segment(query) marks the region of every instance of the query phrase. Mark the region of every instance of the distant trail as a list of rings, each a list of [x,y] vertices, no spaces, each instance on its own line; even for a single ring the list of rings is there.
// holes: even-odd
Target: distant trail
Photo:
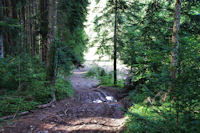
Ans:
[[[116,133],[121,131],[123,127],[127,117],[124,117],[124,113],[119,109],[123,107],[123,104],[117,100],[116,98],[118,91],[111,88],[101,87],[97,87],[99,82],[97,80],[85,78],[84,75],[87,71],[86,69],[82,69],[78,70],[75,70],[73,75],[71,79],[72,85],[75,90],[75,97],[66,99],[59,102],[55,103],[55,105],[49,108],[37,110],[33,111],[35,112],[12,121],[14,122],[10,125],[5,124],[4,128],[0,129],[0,133]]]

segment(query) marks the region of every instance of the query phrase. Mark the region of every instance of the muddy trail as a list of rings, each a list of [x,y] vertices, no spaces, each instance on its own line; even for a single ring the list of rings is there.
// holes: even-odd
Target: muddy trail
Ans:
[[[55,103],[55,104],[50,107],[43,109],[39,109],[34,111],[30,114],[15,119],[6,124],[0,129],[0,133],[118,133],[123,129],[126,118],[122,110],[120,109],[124,108],[123,102],[118,99],[119,92],[115,89],[111,88],[98,86],[98,81],[94,79],[89,79],[84,77],[84,74],[87,72],[85,69],[75,70],[74,74],[71,79],[72,84],[75,91],[75,96]]]

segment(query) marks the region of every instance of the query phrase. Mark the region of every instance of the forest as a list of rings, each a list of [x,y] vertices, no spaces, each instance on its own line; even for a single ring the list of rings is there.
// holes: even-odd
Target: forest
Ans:
[[[200,0],[0,0],[0,133],[196,133],[200,132]],[[101,62],[101,57],[107,56],[110,60],[112,70],[108,71],[94,62],[88,65],[86,60],[91,60],[93,55],[86,59],[85,54],[89,53],[89,49],[97,47],[96,54]],[[119,63],[122,63],[126,67],[126,72],[121,70]]]

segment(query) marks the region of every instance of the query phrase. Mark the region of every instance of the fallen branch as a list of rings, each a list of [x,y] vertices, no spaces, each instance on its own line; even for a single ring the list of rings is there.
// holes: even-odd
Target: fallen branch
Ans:
[[[16,114],[12,115],[11,115],[0,118],[0,121],[11,119],[15,118]],[[18,116],[23,116],[29,114],[27,113],[31,113],[28,111],[24,111],[26,112],[22,112],[18,114],[16,115]]]
[[[46,104],[40,105],[36,107],[40,109],[46,108],[52,106],[52,105],[55,101],[53,99],[52,101]]]
[[[37,106],[37,108],[42,109],[42,108],[46,108],[52,106],[52,104],[56,102],[56,97],[54,92],[52,98],[53,96],[53,98],[51,102],[49,103]]]
[[[33,111],[28,111],[22,112],[17,114],[17,113],[19,109],[17,109],[16,113],[13,115],[5,116],[0,118],[0,121],[11,119],[13,119],[17,116],[23,116],[28,114],[32,112]],[[52,106],[53,103],[56,102],[55,92],[52,97],[53,97],[52,101],[49,103],[42,105],[37,106],[37,108],[41,109],[46,108]]]

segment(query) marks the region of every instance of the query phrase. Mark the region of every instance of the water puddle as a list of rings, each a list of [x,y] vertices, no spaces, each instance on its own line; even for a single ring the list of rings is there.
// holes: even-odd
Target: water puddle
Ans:
[[[88,93],[89,92],[83,92],[80,94],[78,99],[80,100],[78,101],[81,101],[85,103],[110,103],[117,102],[117,100],[110,94],[101,90],[95,90]]]
[[[105,92],[101,90],[96,90],[94,93],[98,94],[93,96],[96,96],[94,97],[93,98],[92,103],[108,103],[117,102],[117,101],[114,97],[109,94],[108,94]]]

